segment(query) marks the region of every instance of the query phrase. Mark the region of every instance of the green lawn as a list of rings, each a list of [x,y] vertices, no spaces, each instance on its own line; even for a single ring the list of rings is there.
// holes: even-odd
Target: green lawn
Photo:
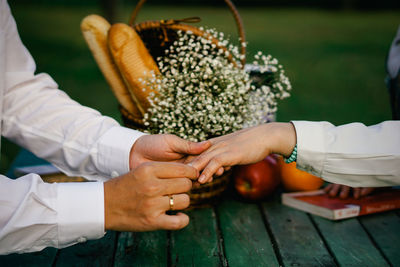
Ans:
[[[278,120],[285,121],[293,119],[316,120],[326,120],[338,124],[360,121],[368,125],[390,119],[390,110],[384,80],[385,75],[384,62],[389,47],[400,21],[400,11],[355,12],[333,11],[313,9],[274,9],[262,8],[239,8],[245,27],[249,50],[248,61],[252,61],[250,56],[259,50],[277,57],[285,67],[293,86],[292,97],[279,103]],[[10,4],[18,25],[22,40],[31,52],[37,63],[38,71],[49,73],[70,96],[85,105],[98,109],[104,114],[119,119],[117,103],[97,67],[82,37],[79,25],[82,18],[91,13],[101,13],[96,7],[71,7],[23,5]],[[211,26],[230,34],[232,38],[236,38],[236,27],[230,13],[224,8],[199,7],[190,8],[167,6],[147,6],[141,10],[139,20],[201,16],[205,25]],[[6,168],[16,152],[16,147],[7,142],[3,146],[1,168]],[[127,22],[132,6],[121,7],[120,22]]]

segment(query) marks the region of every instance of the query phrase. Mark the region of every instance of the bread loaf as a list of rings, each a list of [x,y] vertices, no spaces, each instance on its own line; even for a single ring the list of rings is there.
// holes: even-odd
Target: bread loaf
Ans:
[[[156,92],[141,82],[152,77],[152,73],[159,74],[159,71],[156,63],[148,51],[140,37],[134,29],[125,24],[118,23],[111,26],[108,36],[108,41],[111,54],[115,62],[131,93],[132,98],[134,99],[140,111],[144,114],[150,106],[148,98],[151,92],[157,93]]]
[[[140,120],[143,113],[138,108],[132,98],[130,93],[118,69],[113,60],[108,47],[108,32],[111,26],[103,17],[96,15],[89,15],[82,20],[81,25],[81,30],[92,54],[96,62],[114,94],[121,106],[129,112],[135,118]]]

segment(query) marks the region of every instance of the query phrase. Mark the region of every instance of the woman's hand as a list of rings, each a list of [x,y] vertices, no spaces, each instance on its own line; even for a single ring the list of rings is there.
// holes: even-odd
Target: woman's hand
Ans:
[[[211,147],[201,154],[193,159],[190,164],[200,171],[203,170],[198,181],[202,183],[211,181],[214,174],[220,175],[223,170],[235,165],[239,165],[255,163],[260,161],[270,154],[275,153],[286,156],[290,155],[296,143],[296,136],[294,126],[290,123],[268,123],[262,125],[241,130],[234,133],[212,139],[210,139]]]
[[[349,197],[349,195],[353,194],[353,198],[358,199],[361,197],[371,194],[374,190],[375,189],[370,187],[360,188],[361,187],[354,188],[347,186],[339,184],[328,184],[324,189],[324,190],[329,196],[334,197],[338,197],[342,199]]]

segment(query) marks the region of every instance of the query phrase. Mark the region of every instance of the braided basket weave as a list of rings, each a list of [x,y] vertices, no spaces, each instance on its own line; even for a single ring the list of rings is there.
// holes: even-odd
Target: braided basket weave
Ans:
[[[170,47],[177,38],[177,31],[190,31],[194,34],[200,36],[208,35],[207,33],[199,28],[185,23],[200,22],[199,17],[193,17],[181,20],[172,20],[144,21],[139,23],[135,23],[136,18],[146,0],[140,0],[133,11],[130,18],[129,25],[134,28],[139,35],[155,61],[159,57],[164,56],[165,50]],[[220,176],[214,178],[212,182],[192,188],[189,193],[191,201],[190,208],[194,208],[212,204],[225,190],[228,186],[230,178],[231,172],[229,171]],[[246,61],[245,56],[246,52],[245,41],[245,35],[241,18],[236,8],[230,0],[224,0],[234,17],[240,38],[241,52],[244,56],[242,60],[242,66],[244,66]],[[120,107],[123,122],[125,126],[140,130],[144,130],[145,126],[140,118],[135,117],[126,110]],[[218,46],[217,48],[227,49],[225,47]],[[218,41],[212,37],[217,45]]]

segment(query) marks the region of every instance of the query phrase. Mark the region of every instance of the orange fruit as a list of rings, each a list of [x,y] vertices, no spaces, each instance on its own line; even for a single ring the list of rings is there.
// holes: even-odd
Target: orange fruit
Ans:
[[[296,161],[288,164],[284,162],[283,157],[280,161],[281,180],[285,191],[304,191],[317,190],[322,186],[324,182],[321,178],[300,170],[296,168]]]

